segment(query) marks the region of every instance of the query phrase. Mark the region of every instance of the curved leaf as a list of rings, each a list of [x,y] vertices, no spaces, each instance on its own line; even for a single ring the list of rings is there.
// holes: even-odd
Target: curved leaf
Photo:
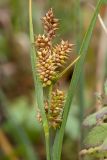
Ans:
[[[100,120],[104,121],[103,120],[107,119],[107,107],[105,107],[101,109],[97,112],[92,114],[87,117],[86,118],[83,123],[84,126],[87,127],[91,127],[97,124],[98,121]]]
[[[107,151],[107,138],[106,138],[101,146],[101,150],[103,151]]]
[[[95,125],[97,123],[96,118],[96,113],[92,114],[85,118],[84,122],[83,120],[83,125],[86,127],[91,127]]]
[[[81,156],[87,156],[87,158],[91,159],[92,158],[96,159],[95,158],[101,159],[99,158],[103,159],[107,158],[107,151],[105,151],[101,150],[101,146],[96,147],[87,149],[83,149],[80,153]]]
[[[95,127],[91,130],[86,138],[85,137],[84,143],[87,148],[92,147],[98,146],[102,144],[107,137],[107,124],[106,123],[102,123],[101,125]]]

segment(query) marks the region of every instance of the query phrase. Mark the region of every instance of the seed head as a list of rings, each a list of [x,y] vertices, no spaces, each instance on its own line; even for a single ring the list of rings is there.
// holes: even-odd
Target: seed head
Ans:
[[[49,38],[50,37],[48,37],[45,35],[44,34],[42,35],[39,34],[36,38],[35,41],[35,46],[40,50],[42,50],[44,48],[50,48],[51,44],[51,42]]]
[[[55,18],[53,12],[52,8],[46,13],[45,17],[42,18],[42,22],[44,27],[44,34],[42,35],[38,35],[35,39],[35,46],[37,49],[37,70],[42,83],[44,88],[45,87],[51,85],[57,73],[60,66],[64,65],[65,62],[68,57],[68,53],[71,52],[73,44],[71,44],[67,41],[63,41],[63,39],[60,44],[57,44],[54,48],[52,45],[52,40],[55,35],[55,33],[58,28],[58,19]]]
[[[50,126],[56,129],[58,127],[59,127],[62,121],[62,118],[64,106],[64,101],[65,99],[64,92],[57,89],[57,90],[52,92],[52,97],[50,111],[49,122],[50,120]]]
[[[37,68],[40,78],[42,82],[44,88],[45,87],[51,85],[52,81],[56,74],[55,69],[55,63],[54,63],[52,55],[51,56],[51,51],[48,49],[44,49],[42,50],[37,52],[38,57]]]
[[[64,97],[64,92],[57,89],[56,91],[53,91],[51,97],[52,95],[50,110],[49,107],[49,105],[47,101],[45,103],[45,110],[49,124],[49,126],[55,128],[55,129],[59,127],[60,127],[61,121],[62,123],[62,118],[64,105],[65,95]],[[42,122],[42,120],[40,112],[38,112],[37,117],[37,119],[40,121],[38,122]],[[49,110],[49,111],[48,113],[48,108]]]
[[[49,38],[50,36],[51,40],[55,35],[55,33],[58,28],[58,22],[59,20],[55,18],[53,12],[52,8],[51,8],[42,19],[42,21],[44,28],[44,32],[45,30]]]
[[[61,66],[63,65],[68,58],[69,54],[67,53],[69,53],[73,50],[72,49],[73,44],[71,44],[67,41],[63,41],[63,39],[60,44],[56,45],[53,50],[53,52],[55,59],[54,57],[56,65],[60,67]]]

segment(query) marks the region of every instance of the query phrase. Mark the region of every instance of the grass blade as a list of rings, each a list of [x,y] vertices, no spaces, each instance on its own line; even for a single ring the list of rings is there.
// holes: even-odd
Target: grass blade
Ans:
[[[31,57],[32,69],[34,80],[35,90],[37,103],[41,113],[43,125],[45,136],[46,144],[47,160],[50,160],[50,156],[49,141],[49,128],[47,118],[45,112],[44,105],[43,90],[42,85],[39,79],[36,69],[36,63],[37,59],[35,51],[35,49],[34,45],[31,44],[34,44],[34,34],[33,30],[32,15],[32,0],[29,0],[29,23],[30,33],[31,49]]]
[[[102,1],[103,0],[99,0],[96,7],[94,14],[89,27],[87,33],[86,33],[84,38],[80,49],[79,54],[81,56],[75,67],[75,69],[73,75],[72,80],[70,84],[66,101],[65,106],[63,117],[63,121],[61,127],[57,132],[54,143],[53,148],[53,154],[52,156],[53,160],[60,160],[61,153],[62,147],[62,145],[64,133],[65,128],[68,115],[69,111],[72,101],[74,94],[76,90],[77,84],[79,80],[79,79],[82,69],[85,59],[87,52],[87,51],[91,37],[96,21],[98,14]]]

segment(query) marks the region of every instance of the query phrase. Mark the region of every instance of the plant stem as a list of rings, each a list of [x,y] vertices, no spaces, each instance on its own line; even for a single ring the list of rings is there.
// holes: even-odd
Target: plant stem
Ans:
[[[60,129],[58,130],[54,141],[53,150],[53,160],[60,160],[61,152],[62,148],[62,144],[63,140],[65,127],[66,125],[67,119],[69,112],[70,108],[73,98],[75,92],[77,88],[76,89],[79,79],[82,69],[85,59],[87,52],[87,51],[89,44],[92,34],[97,18],[99,10],[101,6],[102,2],[102,0],[99,0],[97,3],[97,5],[92,19],[87,32],[86,33],[81,46],[80,48],[79,55],[81,55],[81,57],[77,63],[75,67],[74,71],[70,85],[67,96],[64,108],[63,119]]]
[[[53,86],[52,84],[49,88],[49,98],[48,96],[49,100],[49,104],[48,115],[50,110],[51,105],[51,101],[52,91]]]
[[[50,154],[49,139],[49,128],[47,118],[45,113],[44,104],[43,90],[42,85],[40,81],[37,73],[36,64],[37,59],[36,56],[35,49],[34,45],[32,46],[31,47],[31,58],[32,70],[33,74],[34,82],[36,97],[38,106],[40,110],[42,118],[43,125],[45,136],[46,146],[47,160],[50,160]],[[29,0],[29,23],[30,33],[30,37],[31,45],[34,43],[34,34],[33,29],[32,14],[32,0]]]

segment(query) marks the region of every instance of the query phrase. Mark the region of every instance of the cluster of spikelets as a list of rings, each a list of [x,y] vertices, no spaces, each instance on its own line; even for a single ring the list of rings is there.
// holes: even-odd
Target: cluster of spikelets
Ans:
[[[37,49],[37,59],[38,57],[37,66],[37,70],[40,77],[41,83],[42,81],[43,87],[45,87],[51,85],[53,80],[54,80],[58,72],[59,67],[63,66],[69,55],[69,52],[71,52],[73,44],[71,44],[67,41],[63,41],[62,39],[61,43],[56,45],[57,46],[52,46],[52,41],[56,34],[56,30],[58,29],[59,20],[55,18],[53,13],[52,8],[51,8],[42,19],[42,21],[44,29],[44,34],[42,35],[38,35],[35,39],[35,46]]]
[[[55,18],[53,13],[52,8],[51,8],[42,19],[42,23],[44,28],[44,34],[42,35],[38,35],[35,39],[35,46],[37,49],[37,68],[38,74],[42,83],[43,87],[51,86],[57,76],[59,71],[59,68],[63,66],[66,62],[69,56],[69,54],[72,50],[73,44],[71,44],[67,41],[61,40],[60,44],[54,45],[53,47],[52,43],[53,39],[56,35],[56,32],[58,28],[59,22],[59,20]],[[65,96],[63,91],[57,89],[54,91],[52,91],[51,96],[51,100],[45,100],[44,104],[45,110],[45,111],[50,128],[51,127],[55,128],[60,127],[62,121],[64,105]],[[42,117],[40,111],[38,111],[37,117],[40,122],[42,122]]]
[[[53,91],[51,97],[52,97],[51,100],[50,107],[49,109],[49,105],[47,101],[45,103],[45,111],[47,116],[48,122],[50,127],[52,127],[56,129],[56,128],[60,127],[60,125],[62,121],[63,110],[64,104],[64,98],[65,100],[64,92],[57,89],[56,91]],[[41,121],[42,123],[42,118],[40,113],[38,110],[38,114],[37,117],[40,123]]]

